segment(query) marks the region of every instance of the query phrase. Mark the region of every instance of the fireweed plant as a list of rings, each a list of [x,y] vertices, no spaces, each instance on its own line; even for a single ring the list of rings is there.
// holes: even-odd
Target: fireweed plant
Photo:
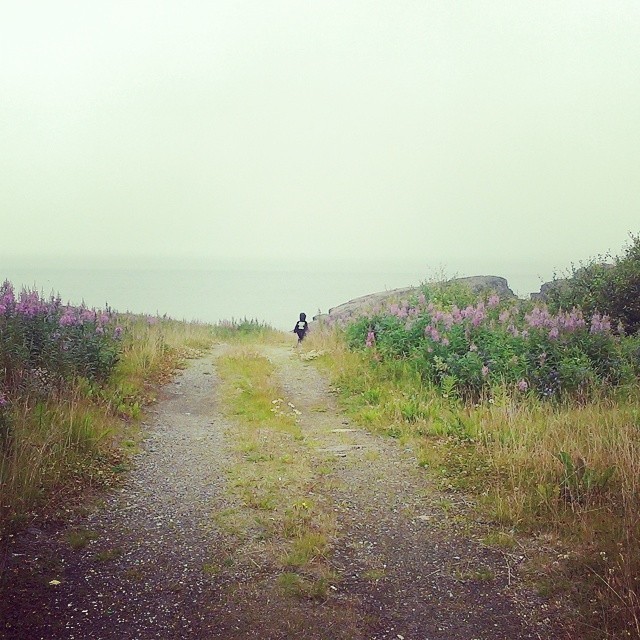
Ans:
[[[358,422],[373,430],[412,443],[419,465],[429,469],[444,489],[473,496],[482,519],[504,535],[543,534],[558,545],[540,553],[527,569],[542,594],[568,593],[576,607],[577,638],[640,637],[640,478],[639,413],[640,333],[629,334],[624,323],[594,308],[550,306],[537,302],[502,300],[492,292],[474,296],[470,290],[446,284],[424,285],[415,296],[364,310],[356,316],[332,317],[323,345],[318,331],[306,347],[329,350],[332,358],[324,364],[333,372],[342,404]]]
[[[63,304],[58,297],[43,298],[37,292],[25,290],[17,294],[9,281],[0,286],[0,496],[0,535],[28,519],[66,506],[72,496],[92,485],[111,486],[127,465],[127,452],[135,450],[139,431],[136,426],[144,404],[154,400],[157,384],[167,380],[183,360],[209,348],[215,339],[213,328],[206,324],[181,322],[164,317],[113,313],[109,310],[97,310]]]
[[[633,379],[638,367],[633,348],[625,340],[622,325],[613,327],[608,316],[596,313],[586,317],[579,308],[551,313],[546,305],[501,300],[494,293],[463,306],[456,301],[456,295],[441,296],[424,287],[422,292],[413,298],[373,309],[345,323],[347,342],[352,349],[366,349],[377,359],[404,359],[413,365],[425,382],[446,391],[454,390],[463,398],[475,400],[488,393],[496,385],[505,386],[515,394],[533,393],[544,398],[557,398],[567,395],[583,395],[597,387],[611,386]],[[462,297],[466,303],[468,296],[466,292]]]
[[[60,297],[42,298],[37,292],[23,289],[17,297],[10,282],[6,281],[0,286],[0,393],[6,398],[25,391],[46,391],[59,387],[75,377],[80,376],[93,380],[105,380],[116,365],[122,329],[115,324],[115,320],[109,312],[62,304]]]
[[[88,394],[106,385],[119,357],[122,330],[109,312],[62,304],[60,297],[43,298],[38,292],[24,289],[17,295],[11,282],[5,281],[0,287],[0,484],[2,488],[2,503],[0,507],[0,529],[10,520],[23,515],[71,477],[78,477],[81,468],[92,467],[100,449],[99,444],[108,432],[105,420],[97,405],[89,400]]]

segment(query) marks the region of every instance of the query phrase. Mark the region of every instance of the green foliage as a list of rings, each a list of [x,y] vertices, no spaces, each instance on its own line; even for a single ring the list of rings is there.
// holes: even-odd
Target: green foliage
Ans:
[[[241,320],[232,319],[222,321],[215,325],[214,330],[216,337],[224,340],[259,337],[276,332],[269,324],[255,319],[249,319],[245,318]]]
[[[637,333],[640,329],[640,235],[632,235],[630,245],[626,247],[622,256],[613,258],[613,264],[606,264],[610,257],[600,257],[573,269],[568,278],[555,280],[547,295],[550,304],[555,310],[579,307],[586,314],[591,315],[597,312],[604,313],[610,316],[616,325],[619,321],[626,333]]]
[[[561,482],[561,496],[573,506],[577,504],[582,505],[604,491],[615,472],[615,467],[611,466],[601,471],[588,467],[580,456],[573,459],[566,451],[561,451],[553,456],[560,461],[563,467],[563,476]]]
[[[423,285],[417,294],[406,300],[399,300],[346,321],[345,334],[348,346],[354,350],[367,350],[378,362],[406,362],[426,382],[447,396],[474,401],[491,394],[493,388],[505,385],[514,393],[534,393],[545,398],[561,398],[569,395],[585,397],[594,391],[631,381],[640,373],[640,334],[628,336],[640,327],[640,237],[634,237],[631,247],[609,267],[595,262],[574,272],[573,278],[551,289],[549,305],[519,301],[500,301],[497,295],[486,293],[477,295],[461,283]]]
[[[633,379],[639,368],[640,340],[616,335],[610,330],[610,320],[597,314],[588,320],[578,309],[553,315],[544,305],[501,304],[493,300],[491,306],[481,299],[463,309],[456,306],[440,308],[433,303],[401,306],[393,305],[385,311],[379,310],[375,315],[361,317],[348,324],[345,330],[347,343],[352,350],[363,350],[387,366],[390,373],[402,366],[410,366],[423,381],[436,388],[449,398],[459,397],[475,401],[484,395],[490,394],[493,387],[506,385],[515,393],[535,392],[542,397],[557,398],[566,395],[585,395],[597,388],[619,384]]]
[[[106,381],[119,359],[121,327],[116,327],[116,319],[109,313],[61,304],[60,298],[50,297],[47,301],[34,291],[23,290],[16,298],[12,285],[6,280],[0,287],[0,394],[14,396],[30,393],[45,396],[55,390],[59,390],[78,376],[91,380]]]

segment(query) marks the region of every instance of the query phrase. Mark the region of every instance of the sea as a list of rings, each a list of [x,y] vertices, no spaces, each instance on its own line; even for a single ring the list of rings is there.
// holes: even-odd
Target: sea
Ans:
[[[18,291],[22,287],[38,290],[42,295],[59,294],[64,302],[98,308],[109,307],[117,311],[166,316],[179,320],[215,323],[226,320],[254,319],[282,330],[291,330],[302,311],[310,318],[355,298],[376,292],[418,285],[447,275],[419,262],[306,261],[282,262],[271,260],[236,260],[214,261],[173,258],[135,259],[48,259],[20,257],[0,260],[0,281],[10,280]],[[521,298],[538,289],[542,279],[535,271],[519,268],[509,274],[472,272],[454,273],[447,277],[470,275],[500,275],[507,278],[510,286]]]

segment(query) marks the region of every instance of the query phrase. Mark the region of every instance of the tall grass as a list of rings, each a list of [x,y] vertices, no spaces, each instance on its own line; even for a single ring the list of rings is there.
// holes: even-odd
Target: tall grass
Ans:
[[[219,338],[214,326],[195,322],[190,323],[150,316],[127,315],[121,317],[124,339],[118,364],[115,368],[107,386],[106,397],[125,413],[131,407],[154,398],[154,390],[158,383],[166,381],[185,358],[207,349]]]
[[[212,345],[216,335],[212,326],[152,317],[114,314],[62,306],[59,300],[44,300],[32,292],[25,292],[17,299],[7,282],[1,291],[3,304],[0,315],[0,356],[3,366],[0,372],[0,531],[16,527],[34,517],[54,512],[64,503],[95,485],[112,484],[124,467],[126,443],[136,436],[130,430],[140,416],[143,403],[153,400],[155,387],[169,376],[184,358]]]
[[[33,515],[33,511],[47,502],[59,504],[73,494],[80,481],[84,489],[91,484],[108,482],[111,476],[108,461],[114,458],[108,454],[109,437],[115,433],[116,424],[113,416],[85,396],[76,387],[43,401],[27,397],[12,407],[8,417],[11,422],[11,445],[4,445],[0,461],[0,477],[2,485],[2,500],[0,508],[0,525],[17,525]]]
[[[286,334],[273,328],[267,323],[254,319],[249,319],[245,318],[240,320],[235,319],[219,321],[215,326],[215,333],[218,339],[235,343],[240,342],[255,342],[256,340],[262,343],[275,342],[281,342]]]
[[[587,397],[550,401],[534,393],[520,394],[498,383],[470,402],[457,398],[454,387],[448,390],[428,384],[407,358],[382,359],[372,350],[349,351],[341,331],[312,334],[304,347],[326,355],[314,361],[330,369],[344,406],[355,419],[372,430],[411,444],[421,465],[430,470],[443,489],[472,495],[483,520],[500,530],[555,539],[558,552],[541,561],[545,570],[536,578],[540,591],[561,590],[573,597],[580,609],[583,638],[640,637],[640,385],[634,380],[614,389],[595,390]]]

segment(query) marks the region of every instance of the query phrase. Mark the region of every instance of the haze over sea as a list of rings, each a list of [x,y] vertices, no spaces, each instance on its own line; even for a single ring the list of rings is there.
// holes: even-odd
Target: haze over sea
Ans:
[[[17,289],[23,286],[34,288],[48,296],[52,292],[60,294],[64,302],[84,303],[89,307],[103,307],[107,304],[116,311],[165,315],[176,319],[216,322],[227,319],[255,318],[279,329],[290,330],[302,310],[310,317],[349,300],[370,293],[419,284],[442,276],[495,275],[506,277],[513,291],[522,297],[538,290],[542,281],[551,279],[553,272],[535,265],[513,265],[508,269],[487,263],[474,268],[469,264],[453,272],[448,267],[397,261],[377,262],[288,262],[227,260],[223,261],[171,258],[103,260],[82,261],[78,259],[11,258],[0,263],[0,280],[9,279]]]

